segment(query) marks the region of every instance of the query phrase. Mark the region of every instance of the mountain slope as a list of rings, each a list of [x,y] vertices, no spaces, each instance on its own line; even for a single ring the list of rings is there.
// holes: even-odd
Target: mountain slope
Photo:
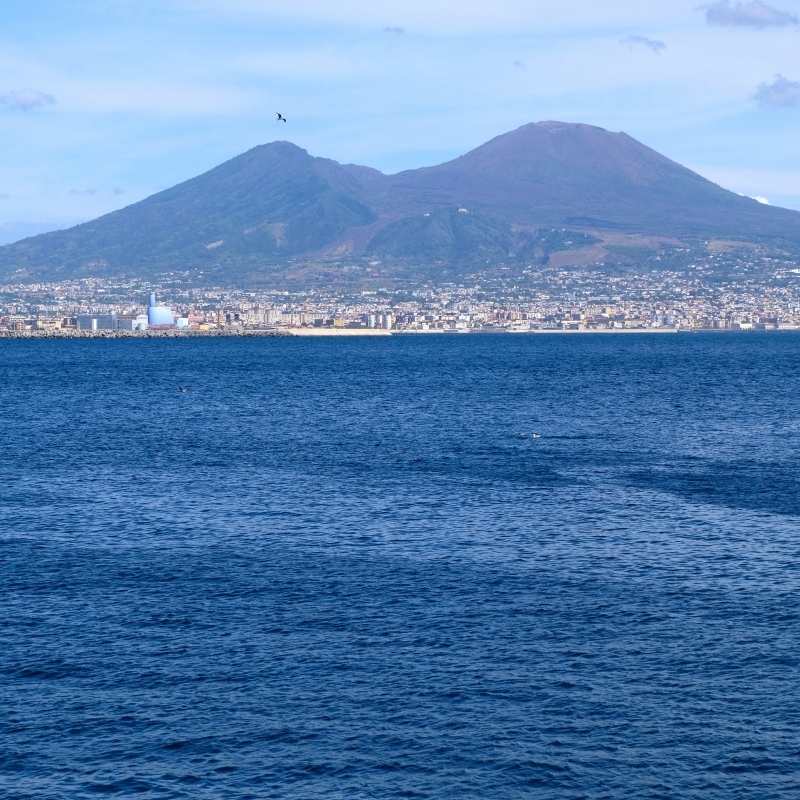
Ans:
[[[588,125],[546,122],[527,125],[498,137],[459,158],[438,166],[401,173],[390,179],[382,201],[388,205],[399,201],[414,204],[457,204],[496,214],[500,205],[504,219],[520,224],[590,226],[662,234],[785,236],[788,228],[800,239],[800,213],[767,207],[716,185],[622,133],[613,133]]]
[[[0,265],[15,265],[25,268],[47,266],[57,274],[127,270],[177,269],[210,265],[222,260],[231,261],[267,258],[280,259],[319,249],[335,241],[349,228],[375,221],[375,214],[361,200],[362,188],[359,170],[346,168],[332,161],[310,157],[304,150],[284,141],[256,148],[204,174],[129,207],[71,229],[34,237],[0,250]]]
[[[800,213],[763,205],[729,192],[625,135],[586,125],[547,122],[523,126],[444,164],[387,176],[373,169],[316,158],[286,141],[260,146],[200,176],[95,221],[0,248],[0,277],[53,279],[91,274],[151,274],[181,270],[205,270],[227,279],[280,269],[289,262],[368,258],[422,264],[469,264],[523,260],[536,253],[558,250],[557,239],[587,245],[609,233],[680,238],[728,238],[749,241],[800,242]]]

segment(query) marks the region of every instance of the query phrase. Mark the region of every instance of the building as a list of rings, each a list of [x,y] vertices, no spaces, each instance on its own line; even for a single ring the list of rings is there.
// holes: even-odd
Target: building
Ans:
[[[147,312],[147,319],[149,327],[172,327],[175,321],[172,309],[166,306],[158,305],[156,299],[156,292],[151,292]]]
[[[127,315],[118,317],[117,322],[117,330],[124,331],[145,331],[148,327],[148,316],[145,314],[141,314],[137,315]]]
[[[76,326],[78,330],[84,331],[117,330],[117,313],[98,315],[87,314],[83,315],[78,315],[76,319]]]

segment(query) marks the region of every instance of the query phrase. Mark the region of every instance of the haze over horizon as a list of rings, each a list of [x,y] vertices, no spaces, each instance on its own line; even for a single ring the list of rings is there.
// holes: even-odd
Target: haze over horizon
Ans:
[[[174,0],[52,2],[12,0],[5,9],[1,54],[0,125],[6,145],[0,164],[0,241],[96,217],[189,178],[256,145],[285,138],[317,155],[372,166],[387,172],[441,163],[521,124],[548,119],[587,123],[625,132],[732,191],[800,210],[800,167],[796,131],[800,116],[800,0],[766,2],[713,2],[699,9],[695,0],[652,9],[624,0],[597,7],[587,2],[530,4],[515,0],[493,9],[472,1],[459,4],[457,15],[446,1],[370,4],[355,0],[332,6],[319,0],[293,2]],[[289,118],[287,125],[274,122],[277,109]]]

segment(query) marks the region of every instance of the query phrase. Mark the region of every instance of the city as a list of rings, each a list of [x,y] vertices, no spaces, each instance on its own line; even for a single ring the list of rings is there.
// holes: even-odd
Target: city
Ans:
[[[306,289],[199,287],[190,284],[184,275],[165,275],[161,280],[92,278],[51,283],[0,285],[0,337],[247,335],[327,335],[412,333],[531,332],[597,332],[731,330],[800,330],[800,260],[741,252],[700,256],[694,263],[666,268],[651,262],[645,268],[622,273],[601,268],[565,269],[531,267],[521,272],[500,267],[468,275],[458,282],[401,284],[388,282],[386,287],[341,286]]]

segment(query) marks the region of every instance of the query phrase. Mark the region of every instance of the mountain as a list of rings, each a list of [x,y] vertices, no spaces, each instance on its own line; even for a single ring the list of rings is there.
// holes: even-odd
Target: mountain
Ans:
[[[155,274],[172,271],[202,271],[223,280],[278,275],[301,264],[370,260],[436,269],[497,263],[545,262],[556,252],[575,254],[576,263],[585,263],[592,247],[621,240],[651,249],[661,240],[731,239],[745,242],[800,243],[800,213],[767,206],[723,189],[628,136],[587,125],[545,122],[523,126],[445,164],[388,175],[369,168],[316,158],[289,142],[276,142],[253,149],[193,179],[125,208],[71,229],[37,236],[0,248],[0,278],[55,279],[94,274]],[[607,261],[612,248],[602,251]]]
[[[311,158],[304,150],[284,141],[256,148],[204,174],[133,205],[71,229],[29,238],[10,247],[0,248],[0,269],[12,266],[58,278],[77,274],[134,271],[150,272],[208,266],[215,263],[284,258],[316,250],[342,236],[347,230],[374,222],[377,216],[362,200],[360,168],[347,168],[329,160]]]
[[[756,237],[785,235],[787,226],[800,236],[800,213],[767,207],[718,186],[624,134],[588,125],[545,122],[530,124],[496,138],[461,157],[438,166],[401,173],[388,179],[385,201],[415,203],[462,204],[520,224],[591,226],[657,234],[743,235]]]

